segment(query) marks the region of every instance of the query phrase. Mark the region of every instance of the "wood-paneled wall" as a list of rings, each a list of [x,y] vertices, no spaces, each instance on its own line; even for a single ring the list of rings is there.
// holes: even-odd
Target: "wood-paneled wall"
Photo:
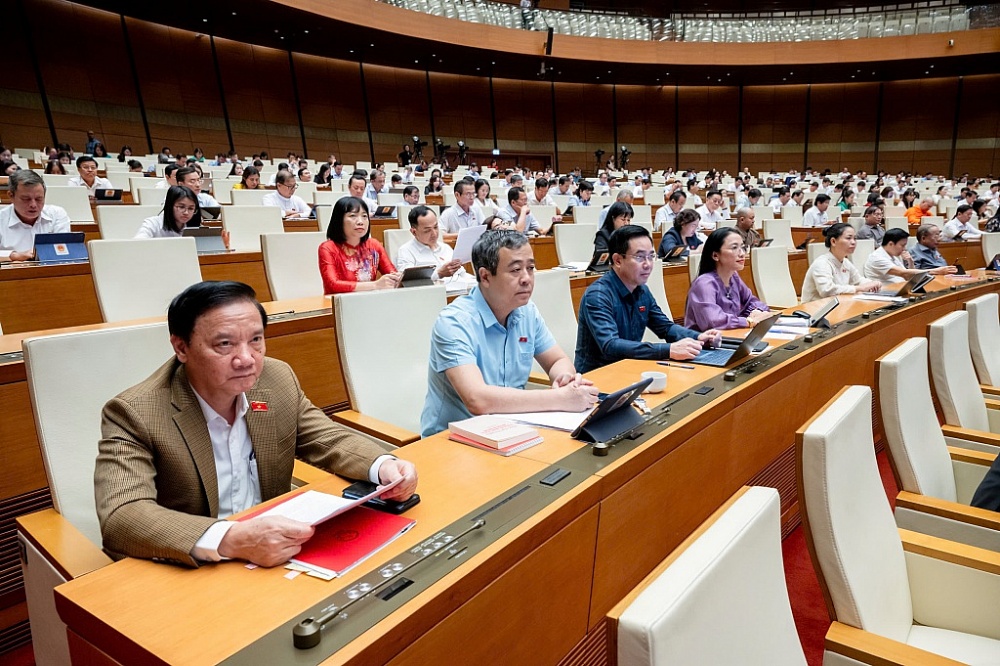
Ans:
[[[538,168],[550,162],[557,170],[593,169],[595,149],[606,151],[605,160],[625,144],[632,152],[631,166],[767,170],[812,167],[986,175],[1000,170],[1000,109],[990,102],[1000,81],[1000,75],[818,85],[739,86],[713,80],[704,86],[616,86],[611,82],[579,83],[497,79],[362,64],[262,47],[149,23],[59,0],[31,0],[9,15],[9,62],[0,89],[0,142],[6,145],[39,147],[56,139],[82,147],[87,129],[93,129],[113,152],[128,143],[137,153],[167,145],[187,152],[197,146],[209,154],[234,148],[242,155],[266,150],[276,158],[291,150],[320,159],[333,152],[345,161],[392,160],[414,133],[429,141],[439,136],[455,150],[460,139],[481,155],[498,146],[501,166],[519,160]],[[88,35],[79,48],[55,48],[51,35]]]

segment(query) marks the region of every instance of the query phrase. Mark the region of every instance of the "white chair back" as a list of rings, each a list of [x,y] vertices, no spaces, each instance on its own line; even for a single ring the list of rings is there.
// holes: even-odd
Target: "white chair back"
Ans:
[[[909,224],[907,218],[903,217],[902,218],[888,217],[884,221],[885,227],[887,231],[891,229],[900,229],[907,232],[909,235]]]
[[[297,187],[295,191],[295,195],[300,197],[306,202],[310,202],[314,200],[315,193],[317,192],[317,185],[314,181],[306,182],[297,181]]]
[[[647,286],[660,308],[667,317],[673,318],[665,291],[665,287],[663,275],[663,263],[661,259],[656,259],[649,278],[647,282]],[[643,342],[662,342],[662,340],[647,328],[643,337]]]
[[[55,509],[98,547],[102,544],[94,497],[94,472],[101,432],[101,411],[105,403],[119,393],[145,379],[172,355],[166,323],[157,323],[35,337],[23,341],[25,368],[40,448]]]
[[[689,251],[688,260],[689,280],[689,284],[693,284],[693,283],[699,275],[701,258],[701,254],[704,248],[704,244],[695,251]]]
[[[338,348],[351,406],[354,410],[416,433],[420,433],[420,417],[426,395],[431,332],[440,311],[446,304],[446,291],[442,285],[422,287],[338,294],[334,297]],[[371,326],[373,321],[386,321],[387,312],[396,325]]]
[[[994,233],[983,233],[981,239],[982,250],[985,262],[991,262],[994,257],[1000,253],[1000,232],[996,232]]]
[[[409,231],[410,227],[408,218],[410,210],[415,207],[413,206],[401,204],[396,206],[396,211],[398,219],[399,228],[404,230]],[[440,220],[441,208],[439,205],[427,205],[428,208],[435,212],[435,213]]]
[[[806,662],[791,611],[782,563],[780,525],[780,501],[776,489],[752,486],[707,522],[708,527],[680,546],[661,567],[640,584],[641,590],[622,611],[617,622],[617,664],[632,666],[656,666],[664,664],[768,664],[784,666],[803,666]],[[719,626],[726,626],[726,639],[718,640]]]
[[[631,223],[646,227],[652,233],[652,221],[651,206],[639,204],[633,206],[633,210],[634,214]]]
[[[273,192],[273,190],[267,190],[260,188],[259,189],[249,190],[240,189],[231,191],[231,199],[233,205],[242,206],[262,206],[263,197],[267,194]]]
[[[159,189],[154,187],[145,187],[134,191],[137,203],[141,205],[155,205],[162,209],[168,189],[166,188]]]
[[[594,256],[594,241],[597,231],[597,225],[574,223],[576,224],[560,224],[554,226],[554,240],[559,264],[588,261]]]
[[[165,316],[171,300],[187,287],[201,281],[201,272],[194,238],[169,238],[165,239],[94,240],[88,243],[91,267],[98,301],[104,322],[122,321],[148,317]]]
[[[159,214],[163,206],[148,205],[144,206],[140,205],[126,206],[105,205],[97,207],[97,222],[102,240],[133,239],[146,218]]]
[[[568,357],[573,358],[577,344],[578,323],[572,300],[570,285],[569,271],[561,270],[536,271],[532,300],[535,304],[559,346]],[[534,361],[533,372],[544,374],[538,363]]]
[[[575,206],[572,213],[575,224],[589,224],[597,226],[600,214],[603,209],[601,206],[593,204],[590,206]]]
[[[830,250],[821,242],[812,242],[807,245],[807,257],[808,265],[812,265],[815,260]]]
[[[79,186],[70,186],[60,187],[47,187],[45,197],[45,204],[58,206],[65,209],[71,221],[76,222],[94,222],[94,217],[87,189]]]
[[[947,424],[969,429],[990,432],[990,425],[986,408],[972,361],[969,345],[969,314],[964,311],[955,311],[931,323],[928,327],[930,362],[934,387]]]
[[[240,252],[261,252],[261,247],[260,235],[265,234],[276,234],[284,232],[281,208],[269,206],[255,206],[231,205],[222,208],[222,220],[224,228],[230,232],[230,248]]]
[[[1000,386],[1000,335],[1000,319],[998,319],[998,303],[1000,299],[996,293],[985,295],[966,302],[965,307],[970,316],[969,329],[969,343],[974,366],[980,383],[991,386]]]
[[[865,224],[865,217],[849,217],[848,222],[855,230],[855,232],[859,231]]]
[[[790,307],[798,304],[799,300],[793,284],[789,269],[787,248],[780,245],[773,245],[768,247],[752,248],[751,253],[751,264],[754,282],[759,298],[772,307]]]
[[[854,253],[849,258],[850,262],[863,270],[868,258],[875,250],[875,239],[857,239]],[[824,242],[818,244],[826,250]]]
[[[76,174],[69,174],[65,175],[59,174],[48,174],[42,173],[42,178],[46,188],[59,187],[68,187],[70,179],[76,177]],[[68,171],[72,171],[72,168],[67,165],[63,165],[66,166]]]
[[[956,502],[956,484],[946,443],[937,420],[932,399],[927,364],[927,339],[910,337],[877,361],[880,407],[886,438],[903,490]]]
[[[760,221],[774,219],[774,212],[770,206],[753,206],[752,208],[755,213],[755,220]]]
[[[391,260],[395,265],[400,247],[414,237],[407,224],[407,229],[385,229],[383,233],[384,235],[384,245]]]
[[[912,602],[903,549],[878,471],[872,435],[872,393],[868,386],[851,386],[846,388],[798,434],[798,463],[800,471],[802,501],[810,541],[838,621],[904,643],[913,624]]]
[[[313,193],[313,201],[317,204],[326,204],[332,206],[340,199],[350,196],[349,193],[342,191],[318,190]]]
[[[644,203],[647,205],[664,205],[665,201],[665,188],[661,187],[650,187],[644,194]]]
[[[323,296],[324,290],[318,264],[318,248],[326,239],[325,233],[318,232],[266,233],[260,236],[265,272],[273,301],[317,296]]]
[[[784,206],[781,210],[781,219],[788,221],[791,226],[802,226],[803,216],[803,212],[801,206]]]
[[[232,203],[232,196],[233,186],[239,183],[239,180],[230,180],[223,177],[219,177],[214,180],[213,189],[213,197],[221,204],[227,205]]]
[[[403,203],[403,195],[400,193],[381,193],[377,195],[379,205],[393,205]]]
[[[772,246],[781,246],[788,250],[795,248],[795,244],[792,237],[790,221],[783,219],[777,220],[764,218],[763,221],[763,237],[773,239]]]

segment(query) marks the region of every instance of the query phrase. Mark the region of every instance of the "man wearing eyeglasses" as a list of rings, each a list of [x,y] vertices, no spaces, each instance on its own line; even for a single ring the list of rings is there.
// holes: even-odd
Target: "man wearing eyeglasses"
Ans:
[[[295,176],[290,171],[279,171],[275,177],[276,190],[265,195],[262,199],[262,206],[273,206],[281,208],[283,218],[307,218],[310,213],[309,207],[303,199],[294,193],[298,187]]]
[[[98,163],[92,156],[84,155],[77,159],[76,164],[79,175],[69,179],[67,184],[70,186],[79,186],[86,187],[88,191],[88,196],[94,200],[96,190],[104,190],[115,189],[113,184],[107,179],[97,175],[98,169]]]
[[[612,268],[586,290],[580,302],[577,344],[574,364],[578,371],[584,373],[623,359],[664,359],[687,360],[695,357],[705,345],[716,346],[721,342],[721,334],[715,328],[701,333],[676,324],[663,313],[646,285],[656,257],[650,234],[645,228],[637,225],[625,225],[612,233],[608,244],[612,257]],[[647,328],[666,342],[651,343],[641,341]]]
[[[218,208],[220,205],[216,199],[207,193],[202,192],[202,185],[203,181],[201,173],[193,167],[182,167],[176,171],[175,178],[178,185],[182,185],[187,187],[194,191],[198,199],[199,206],[203,209],[206,208]]]

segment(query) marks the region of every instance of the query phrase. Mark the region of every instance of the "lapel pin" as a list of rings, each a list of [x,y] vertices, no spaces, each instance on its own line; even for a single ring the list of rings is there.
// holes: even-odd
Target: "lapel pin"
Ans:
[[[250,407],[253,412],[268,412],[268,407],[267,402],[259,401],[250,401]]]

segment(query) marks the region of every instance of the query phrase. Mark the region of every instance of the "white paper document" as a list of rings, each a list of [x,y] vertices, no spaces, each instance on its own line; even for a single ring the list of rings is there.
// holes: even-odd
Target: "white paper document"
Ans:
[[[363,497],[353,500],[317,491],[310,490],[295,496],[260,514],[262,516],[280,516],[315,526],[349,509],[359,505],[382,494],[402,481],[401,477],[394,482],[385,486],[381,486],[371,493]]]
[[[472,256],[472,249],[475,243],[486,229],[486,225],[479,225],[477,226],[460,229],[457,238],[453,254],[453,259],[458,260],[463,264],[471,262]]]
[[[864,293],[860,294],[855,294],[853,298],[860,300],[900,303],[908,301],[903,297],[891,296],[868,293]]]
[[[500,415],[516,422],[530,425],[543,427],[570,432],[574,431],[593,410],[587,410],[580,412],[543,412],[504,414]]]
[[[809,328],[809,319],[793,316],[781,316],[776,321],[771,330],[777,327],[796,327]]]

